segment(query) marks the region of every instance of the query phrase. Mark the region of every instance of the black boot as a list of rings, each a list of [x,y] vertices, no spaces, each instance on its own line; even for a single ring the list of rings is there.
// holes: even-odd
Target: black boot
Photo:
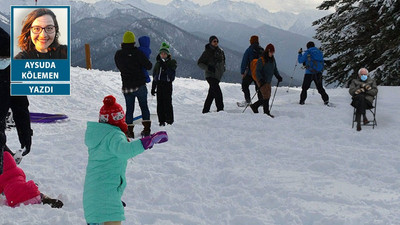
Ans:
[[[250,107],[254,113],[259,113],[258,109],[260,105],[261,106],[263,104],[261,100],[256,101],[254,104],[250,104]]]
[[[369,123],[369,121],[366,116],[366,114],[363,114],[363,124],[365,125]]]
[[[361,131],[361,114],[360,113],[356,113],[356,118],[357,128],[356,126],[357,130],[357,131]]]
[[[264,114],[266,114],[272,118],[274,118],[274,117],[271,113],[270,115],[269,104],[269,99],[267,99],[263,101],[263,108]]]

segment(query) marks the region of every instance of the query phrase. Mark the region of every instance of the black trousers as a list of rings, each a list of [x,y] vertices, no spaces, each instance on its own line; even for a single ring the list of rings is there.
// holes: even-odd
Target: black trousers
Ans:
[[[263,98],[260,99],[253,104],[256,108],[260,107],[262,104],[263,108],[263,112],[267,114],[271,113],[270,112],[269,107],[269,99],[261,99]]]
[[[309,89],[312,82],[313,80],[315,84],[319,94],[321,95],[323,101],[325,102],[329,101],[329,97],[323,87],[322,77],[322,73],[318,73],[316,74],[305,74],[304,77],[302,85],[302,91],[300,97],[300,102],[304,102],[306,100],[307,96],[307,90]]]
[[[356,122],[358,122],[359,123],[361,119],[361,115],[364,115],[365,117],[366,110],[369,109],[373,108],[372,103],[365,99],[365,93],[361,93],[352,97],[352,101],[351,104],[356,110]]]
[[[163,123],[165,122],[169,124],[171,124],[174,122],[174,118],[172,100],[172,93],[173,89],[172,82],[167,82],[159,81],[157,84],[157,96],[156,94],[157,100],[157,112],[159,123]]]
[[[255,89],[256,93],[258,91],[258,87],[255,83],[255,82],[252,77],[253,76],[247,75],[242,79],[242,85],[241,83],[242,90],[244,94],[245,101],[248,103],[252,100],[251,99],[249,87],[250,86],[253,81],[255,85]],[[262,99],[260,92],[258,92],[258,98],[259,100]]]
[[[29,103],[27,96],[10,96],[10,83],[6,80],[0,80],[0,155],[0,175],[3,171],[3,151],[6,151],[8,149],[6,145],[6,136],[5,132],[6,126],[6,117],[9,110],[11,108],[13,113],[13,117],[16,125],[18,136],[20,141],[27,138],[32,135],[32,131],[30,127],[30,119],[28,107]],[[0,74],[0,76],[5,76],[5,74]]]
[[[211,77],[207,78],[206,79],[209,84],[209,87],[208,94],[205,101],[203,108],[203,113],[208,113],[210,110],[212,103],[214,100],[215,98],[215,102],[217,109],[217,111],[221,111],[224,109],[223,98],[222,92],[220,87],[219,84],[220,81],[215,78],[209,78]]]

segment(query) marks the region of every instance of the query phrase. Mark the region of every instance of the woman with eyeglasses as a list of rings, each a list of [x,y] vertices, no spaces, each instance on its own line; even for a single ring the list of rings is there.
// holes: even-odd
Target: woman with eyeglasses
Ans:
[[[18,38],[18,45],[22,51],[15,56],[15,59],[67,59],[67,45],[60,45],[58,39],[60,35],[58,23],[54,12],[49,9],[44,8],[40,8],[33,11],[26,16],[23,23],[21,34]]]
[[[208,45],[207,43],[204,51],[198,60],[198,66],[205,71],[205,77],[209,85],[209,89],[208,94],[205,101],[202,113],[208,113],[215,98],[215,103],[218,111],[224,111],[223,97],[222,92],[220,88],[219,83],[225,71],[225,57],[224,52],[218,45],[219,39],[215,36],[210,36]]]
[[[363,121],[364,125],[370,123],[366,116],[366,109],[370,109],[373,108],[373,102],[378,92],[377,86],[375,80],[368,76],[368,70],[365,68],[361,68],[358,72],[358,77],[352,80],[349,88],[349,92],[352,97],[351,105],[356,109],[356,115],[357,131],[361,131],[361,114],[363,117]]]

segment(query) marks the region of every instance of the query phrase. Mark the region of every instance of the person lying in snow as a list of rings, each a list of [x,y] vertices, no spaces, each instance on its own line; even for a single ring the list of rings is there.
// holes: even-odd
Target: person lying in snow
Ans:
[[[32,180],[26,181],[26,177],[24,171],[18,167],[12,155],[8,151],[4,151],[3,155],[4,163],[3,173],[0,177],[0,193],[3,193],[6,198],[6,205],[13,207],[17,207],[21,205],[36,204],[49,204],[53,208],[60,208],[64,205],[60,200],[51,198],[45,195],[39,191],[38,187]]]

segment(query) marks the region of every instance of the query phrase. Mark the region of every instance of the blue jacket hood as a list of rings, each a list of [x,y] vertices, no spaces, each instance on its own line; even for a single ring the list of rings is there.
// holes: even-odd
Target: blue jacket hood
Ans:
[[[139,38],[139,43],[141,47],[149,47],[150,45],[150,38],[147,36],[143,36]]]

